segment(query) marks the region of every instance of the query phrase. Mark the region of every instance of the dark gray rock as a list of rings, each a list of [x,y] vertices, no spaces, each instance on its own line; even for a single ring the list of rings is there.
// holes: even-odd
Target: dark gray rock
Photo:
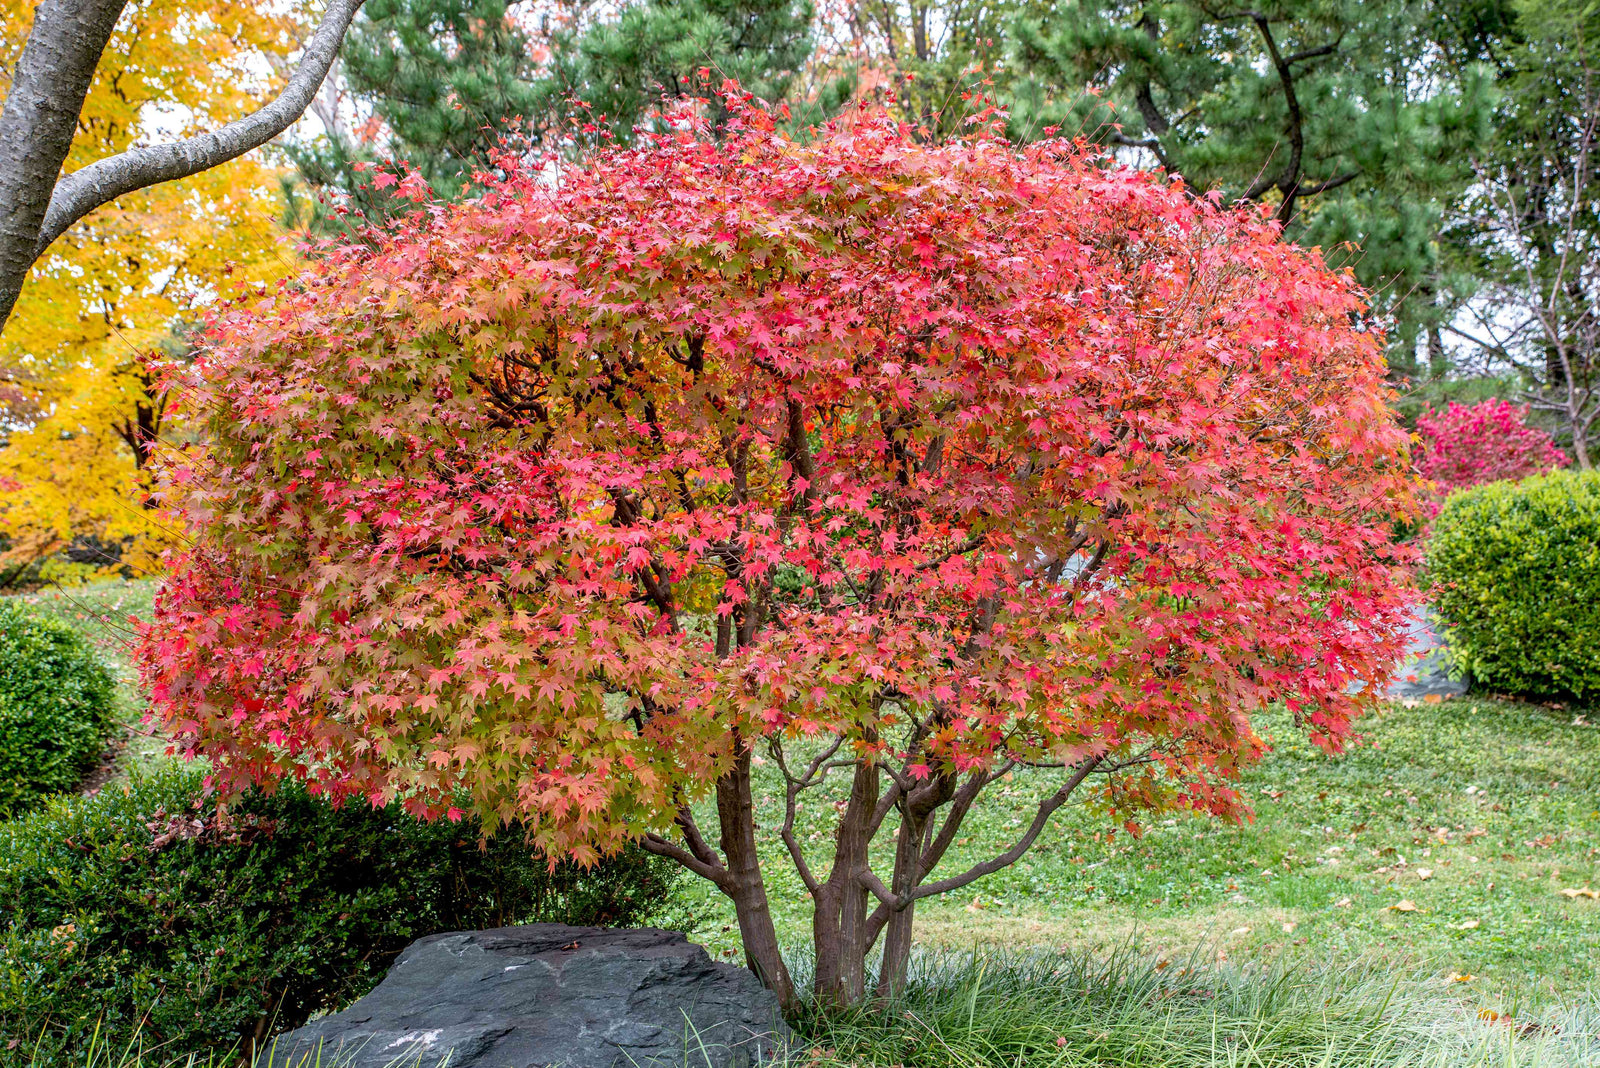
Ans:
[[[281,1037],[270,1053],[272,1065],[371,1068],[399,1065],[433,1068],[447,1057],[451,1068],[744,1068],[773,1059],[790,1037],[774,996],[745,968],[713,961],[680,933],[648,929],[613,930],[542,924],[426,937],[408,947],[373,992],[343,1010]]]

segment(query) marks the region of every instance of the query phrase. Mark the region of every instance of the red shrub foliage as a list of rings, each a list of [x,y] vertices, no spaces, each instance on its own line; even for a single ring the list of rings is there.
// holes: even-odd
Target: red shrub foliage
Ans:
[[[1526,425],[1528,410],[1501,399],[1490,399],[1468,406],[1451,401],[1442,412],[1428,407],[1416,420],[1421,443],[1416,462],[1419,475],[1437,483],[1444,492],[1498,480],[1516,480],[1566,466],[1569,461],[1546,431]]]
[[[1350,279],[1280,241],[1270,219],[1195,200],[1178,183],[1116,168],[1076,143],[923,145],[871,117],[796,145],[755,116],[716,139],[685,131],[560,171],[517,167],[476,202],[441,208],[381,245],[329,254],[260,303],[221,315],[185,387],[199,445],[165,464],[165,494],[194,540],[173,565],[139,655],[158,718],[183,753],[210,757],[223,784],[296,775],[335,798],[403,799],[424,817],[469,805],[490,820],[526,817],[542,850],[584,859],[637,839],[713,881],[735,901],[751,966],[789,997],[755,853],[753,757],[775,764],[790,856],[817,907],[817,987],[847,1001],[862,994],[864,953],[885,936],[884,984],[903,970],[914,902],[1015,861],[1079,786],[1119,819],[1174,805],[1235,817],[1243,810],[1232,779],[1263,750],[1250,714],[1283,699],[1330,749],[1384,686],[1403,641],[1410,569],[1388,526],[1414,506],[1404,436],[1387,410],[1379,338],[1351,326],[1362,298]],[[982,791],[1011,771],[1048,780],[1035,818],[1006,852],[940,879],[929,879]],[[843,779],[834,838],[821,850],[792,832],[798,800]],[[882,826],[896,827],[893,871],[875,875],[866,849]],[[721,848],[697,824],[713,794]]]

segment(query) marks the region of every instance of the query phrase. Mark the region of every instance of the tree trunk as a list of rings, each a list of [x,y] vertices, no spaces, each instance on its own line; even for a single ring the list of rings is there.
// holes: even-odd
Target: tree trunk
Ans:
[[[928,873],[922,867],[929,859],[934,819],[939,812],[956,794],[958,782],[954,775],[942,774],[926,781],[902,799],[891,890],[896,898],[908,898]],[[891,911],[883,925],[884,946],[876,992],[878,999],[888,999],[898,994],[904,987],[912,942],[915,907],[913,900],[900,909]],[[951,824],[944,838],[960,826],[964,807],[950,813]]]
[[[850,795],[837,832],[834,862],[828,879],[815,895],[814,928],[815,969],[814,992],[818,998],[843,1006],[857,1003],[865,993],[865,957],[870,945],[867,921],[868,891],[860,877],[868,868],[871,818],[879,798],[881,772],[876,765],[857,766]]]
[[[35,9],[32,25],[0,116],[0,326],[6,321],[38,252],[39,237],[56,184],[75,134],[78,118],[101,56],[124,5],[123,0],[46,0]]]
[[[1574,455],[1579,469],[1583,471],[1589,471],[1593,469],[1588,449],[1585,430],[1580,421],[1573,419],[1571,423]]]
[[[750,776],[750,754],[747,749],[737,757],[733,768],[718,780],[716,791],[722,848],[726,865],[726,879],[718,885],[733,902],[748,966],[777,997],[786,1011],[794,1006],[795,990],[781,953],[760,868],[754,831],[755,826]]]
[[[886,1000],[900,993],[904,987],[912,942],[915,905],[914,900],[901,909],[891,912],[884,926],[884,944],[876,993],[879,1000]],[[904,817],[897,838],[892,890],[898,896],[915,888],[913,876],[919,871],[923,832],[926,822],[916,823],[909,817]]]

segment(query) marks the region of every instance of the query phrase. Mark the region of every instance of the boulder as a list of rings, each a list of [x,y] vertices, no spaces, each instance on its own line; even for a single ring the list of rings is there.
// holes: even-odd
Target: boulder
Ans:
[[[281,1037],[258,1061],[259,1068],[332,1065],[342,1068],[434,1068],[448,1055],[449,1068],[745,1068],[777,1058],[789,1037],[775,998],[746,968],[715,961],[680,933],[649,929],[614,930],[539,924],[424,937],[405,949],[377,988],[349,1007]]]

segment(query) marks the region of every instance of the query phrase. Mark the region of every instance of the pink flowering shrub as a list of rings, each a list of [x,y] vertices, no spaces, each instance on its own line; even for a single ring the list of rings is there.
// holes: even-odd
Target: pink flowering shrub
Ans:
[[[1569,461],[1546,431],[1526,424],[1528,409],[1498,398],[1467,406],[1452,401],[1443,411],[1425,410],[1416,421],[1421,441],[1416,460],[1418,473],[1439,485],[1441,494],[1484,483],[1503,480],[1517,480],[1566,466]]]

